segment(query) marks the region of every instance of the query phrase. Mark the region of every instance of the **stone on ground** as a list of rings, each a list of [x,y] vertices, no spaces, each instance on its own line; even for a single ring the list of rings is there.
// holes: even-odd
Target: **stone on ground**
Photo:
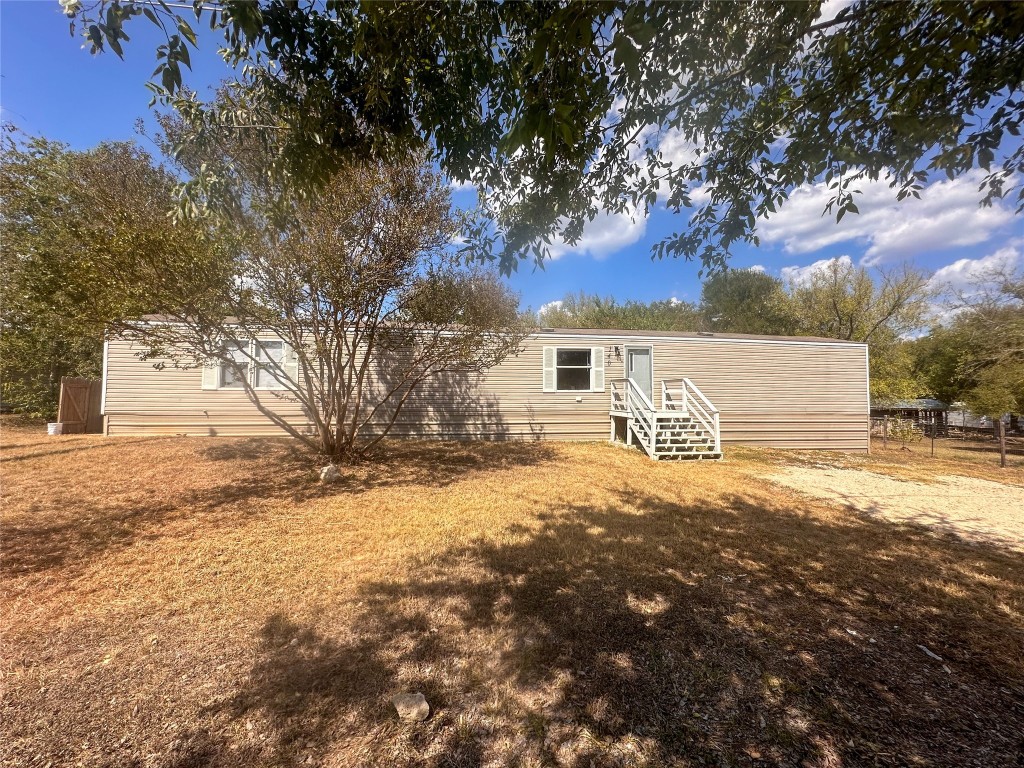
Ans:
[[[426,720],[430,713],[430,708],[425,696],[421,693],[418,692],[414,693],[404,693],[394,696],[391,700],[396,709],[401,720],[413,722]]]
[[[320,470],[320,481],[326,483],[336,482],[341,479],[341,475],[338,469],[335,465],[327,465]]]

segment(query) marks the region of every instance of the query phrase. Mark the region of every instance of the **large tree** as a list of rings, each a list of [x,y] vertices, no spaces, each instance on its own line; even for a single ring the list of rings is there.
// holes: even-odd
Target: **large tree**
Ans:
[[[946,324],[933,329],[929,337],[919,341],[915,350],[918,369],[933,393],[950,401],[962,399],[973,412],[992,417],[1000,445],[1001,466],[1006,466],[1006,434],[1002,419],[1005,414],[1021,414],[1024,410],[1024,270],[1007,261],[975,275],[967,289],[953,291],[950,301],[951,318]]]
[[[166,216],[176,178],[154,164],[148,155],[132,143],[104,143],[89,151],[75,151],[60,143],[7,131],[0,149],[0,273],[0,356],[3,398],[32,414],[50,416],[56,411],[59,377],[66,375],[96,377],[101,373],[103,334],[108,325],[152,311],[152,292],[171,276],[194,284],[218,277],[216,249],[200,228],[187,221],[173,221]]]
[[[233,278],[196,295],[188,284],[167,283],[155,297],[157,317],[119,324],[119,334],[137,343],[157,364],[191,368],[203,366],[224,386],[240,387],[254,406],[287,433],[333,459],[347,460],[364,454],[390,431],[407,403],[425,382],[439,376],[477,374],[517,351],[528,326],[518,312],[518,300],[492,270],[464,265],[450,245],[458,230],[447,184],[413,157],[405,162],[354,161],[338,171],[317,195],[291,201],[287,207],[265,205],[261,181],[248,185],[248,205],[217,225],[230,231],[237,249],[224,257]],[[280,403],[298,404],[312,430],[281,412]]]
[[[201,143],[216,133],[272,134],[281,148],[268,172],[302,187],[323,183],[351,156],[385,157],[425,147],[450,177],[479,185],[485,212],[467,247],[485,258],[497,251],[506,270],[528,252],[541,259],[552,234],[575,242],[587,220],[600,211],[644,211],[661,199],[672,210],[698,205],[686,226],[654,247],[655,255],[699,258],[705,266],[722,267],[736,242],[756,242],[755,221],[776,211],[797,185],[824,180],[833,191],[828,210],[838,217],[857,212],[855,193],[865,179],[887,179],[897,200],[916,194],[931,172],[955,176],[981,168],[987,202],[1008,193],[1024,168],[1024,147],[1017,137],[1024,114],[1024,4],[997,2],[888,2],[856,0],[828,19],[819,2],[575,2],[514,3],[486,1],[399,3],[272,0],[182,6],[138,0],[62,0],[63,7],[96,52],[108,48],[120,55],[129,20],[143,14],[168,33],[159,49],[154,98],[174,105],[189,121],[188,141]],[[203,104],[183,86],[197,19],[224,33],[223,55],[238,77],[234,100]],[[184,206],[217,201],[223,169],[211,165],[186,183]]]
[[[1024,413],[1024,272],[1005,264],[976,275],[966,290],[953,291],[949,301],[950,318],[945,324],[933,328],[930,334],[918,343],[916,353],[918,369],[933,394],[949,401],[964,399],[973,412],[999,418],[1003,413]]]
[[[765,273],[752,270],[727,270],[712,275],[703,282],[700,305],[704,328],[711,331],[759,334],[792,335],[798,331],[789,300],[781,280]]]

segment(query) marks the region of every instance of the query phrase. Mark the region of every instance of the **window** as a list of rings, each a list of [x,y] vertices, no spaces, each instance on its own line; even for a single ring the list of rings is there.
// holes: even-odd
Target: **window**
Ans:
[[[298,381],[298,358],[288,344],[281,340],[225,341],[222,355],[210,360],[203,365],[202,388],[206,390],[229,389],[242,389],[249,385],[256,389],[268,390],[286,390]]]
[[[556,391],[586,391],[591,389],[591,359],[592,352],[589,348],[585,349],[568,349],[558,348],[556,354]]]
[[[284,354],[284,341],[263,341],[256,344],[256,351],[255,388],[280,389],[285,388],[285,382],[281,379],[279,371],[283,369],[285,361]]]
[[[543,390],[547,392],[583,392],[604,390],[604,347],[543,347]]]
[[[233,361],[234,365],[223,363],[219,366],[219,388],[243,388],[244,382],[248,380],[249,374],[249,360],[245,346],[235,343],[226,346],[225,350],[229,358]]]

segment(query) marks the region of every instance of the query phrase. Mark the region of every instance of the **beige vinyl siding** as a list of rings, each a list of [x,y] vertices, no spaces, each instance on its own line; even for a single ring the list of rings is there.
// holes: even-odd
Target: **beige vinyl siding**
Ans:
[[[104,409],[108,434],[176,434],[222,436],[285,434],[261,413],[241,389],[202,390],[203,371],[200,367],[183,370],[161,360],[140,360],[137,355],[140,348],[126,341],[113,339],[107,345],[107,372]],[[292,424],[303,425],[307,423],[300,405],[275,396],[275,391],[261,391],[265,405]]]
[[[559,333],[537,333],[525,342],[523,352],[482,374],[451,374],[425,382],[409,399],[391,433],[396,436],[438,436],[447,438],[607,440],[609,432],[610,380],[625,377],[625,345],[653,346],[654,405],[661,406],[661,380],[689,377],[721,411],[722,442],[784,447],[866,450],[868,409],[866,347],[858,344],[713,338],[677,338]],[[138,361],[126,343],[111,341],[109,348],[106,414],[110,433],[252,434],[280,434],[238,390],[203,391],[200,371],[155,370],[151,363]],[[543,392],[543,350],[544,346],[597,347],[604,349],[604,392]],[[275,411],[296,424],[307,424],[298,405],[270,399]]]

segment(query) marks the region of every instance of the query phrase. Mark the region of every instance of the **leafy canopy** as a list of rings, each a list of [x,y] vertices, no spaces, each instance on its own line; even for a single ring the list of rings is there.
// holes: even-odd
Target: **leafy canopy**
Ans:
[[[175,221],[165,215],[176,179],[132,143],[108,143],[87,151],[73,151],[64,144],[7,131],[0,149],[0,270],[4,276],[0,290],[0,358],[3,364],[3,398],[34,414],[49,415],[56,410],[57,386],[62,375],[96,376],[100,373],[104,327],[152,311],[157,294],[169,283],[196,298],[213,282],[228,280],[215,246],[193,222]]]
[[[757,334],[780,335],[791,335],[798,331],[787,294],[781,281],[767,274],[751,270],[730,270],[711,275],[703,284],[700,305],[705,330]]]
[[[645,212],[660,201],[673,211],[695,207],[686,227],[654,246],[654,256],[699,259],[704,267],[721,268],[738,242],[756,243],[755,221],[775,212],[797,185],[824,179],[833,193],[827,209],[839,218],[857,212],[856,189],[864,179],[888,179],[898,199],[917,194],[929,172],[954,177],[980,167],[988,172],[983,185],[986,203],[1009,193],[1024,168],[1024,148],[1018,138],[1024,111],[1024,4],[997,2],[853,2],[831,19],[820,18],[821,3],[561,1],[534,3],[480,1],[405,3],[273,0],[194,5],[194,14],[162,2],[62,0],[66,11],[96,52],[109,48],[120,56],[129,20],[143,15],[166,31],[152,88],[155,99],[173,106],[188,122],[187,142],[204,142],[228,132],[268,137],[279,147],[267,171],[304,191],[324,183],[346,159],[427,150],[450,177],[479,187],[484,211],[471,230],[467,251],[483,259],[496,253],[507,272],[528,254],[541,261],[553,235],[574,243],[597,211]],[[230,98],[204,104],[184,86],[197,21],[224,34],[223,56],[239,73]],[[189,180],[181,195],[183,211],[221,202],[223,168],[211,164]]]
[[[1024,272],[1019,267],[1015,270],[1004,264],[976,276],[966,290],[957,291],[951,303],[952,320],[945,325],[934,328],[929,336],[920,340],[915,349],[916,365],[920,375],[934,395],[949,402],[964,400],[972,411],[998,419],[1003,413],[1024,413]]]

